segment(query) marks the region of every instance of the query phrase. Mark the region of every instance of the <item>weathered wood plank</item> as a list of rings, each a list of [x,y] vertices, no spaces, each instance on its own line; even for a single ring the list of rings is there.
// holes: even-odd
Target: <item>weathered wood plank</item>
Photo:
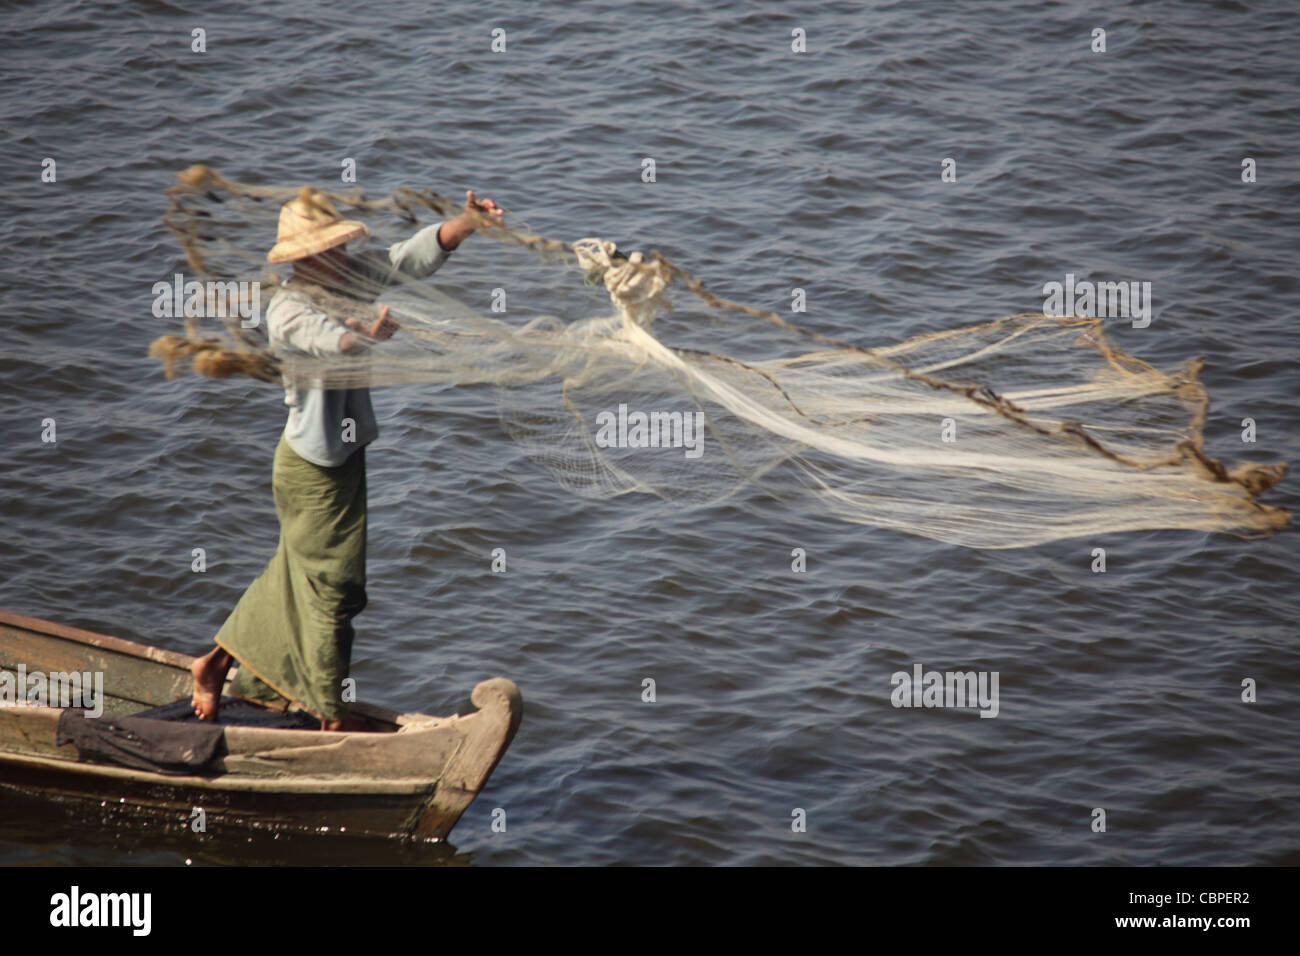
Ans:
[[[0,666],[15,672],[21,663],[28,672],[37,671],[48,673],[89,672],[102,674],[105,693],[123,700],[131,700],[147,707],[168,703],[189,692],[191,680],[188,667],[181,669],[168,664],[132,655],[119,648],[83,644],[66,637],[0,623]]]

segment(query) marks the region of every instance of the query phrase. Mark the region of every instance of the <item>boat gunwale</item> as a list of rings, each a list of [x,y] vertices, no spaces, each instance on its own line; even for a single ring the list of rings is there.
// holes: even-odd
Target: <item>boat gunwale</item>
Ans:
[[[7,625],[114,651],[138,658],[145,658],[157,663],[188,670],[196,658],[181,653],[42,619],[19,614],[0,608],[0,625]]]
[[[43,619],[20,614],[0,608],[0,626],[8,626],[115,652],[161,665],[189,671],[196,658],[186,654]],[[350,707],[354,713],[398,727],[444,719],[417,712],[404,713],[366,702],[353,702]],[[312,730],[307,732],[339,738],[348,735],[343,732]],[[284,728],[244,728],[280,731]],[[234,668],[226,682],[232,680],[238,669]],[[377,731],[381,733],[390,733],[395,731]]]

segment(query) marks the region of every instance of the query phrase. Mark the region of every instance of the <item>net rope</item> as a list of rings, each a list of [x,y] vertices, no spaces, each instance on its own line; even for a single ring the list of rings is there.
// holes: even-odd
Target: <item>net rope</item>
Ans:
[[[596,499],[643,491],[686,506],[717,502],[752,482],[782,500],[810,496],[840,519],[977,548],[1012,548],[1111,532],[1174,528],[1262,537],[1287,525],[1290,512],[1257,499],[1285,474],[1285,464],[1224,465],[1202,449],[1208,396],[1197,380],[1199,359],[1167,373],[1117,349],[1099,319],[1020,314],[868,349],[803,327],[773,311],[746,306],[715,294],[683,267],[654,252],[624,255],[608,240],[589,238],[570,243],[535,235],[508,212],[506,223],[481,215],[477,235],[501,242],[501,257],[462,256],[426,282],[395,273],[388,289],[346,265],[331,281],[304,282],[265,263],[281,204],[296,197],[369,226],[370,240],[347,252],[385,261],[386,245],[463,210],[432,190],[398,189],[389,196],[243,185],[199,165],[182,172],[169,190],[165,222],[181,243],[194,280],[209,283],[259,282],[262,311],[275,294],[299,295],[334,319],[374,321],[378,297],[402,329],[358,354],[315,357],[271,348],[264,323],[254,327],[207,298],[186,310],[183,333],[160,336],[150,349],[171,375],[183,367],[217,378],[233,375],[326,388],[405,385],[493,386],[503,429],[567,490]],[[459,283],[464,297],[485,301],[510,289],[508,312],[474,309],[447,289]]]

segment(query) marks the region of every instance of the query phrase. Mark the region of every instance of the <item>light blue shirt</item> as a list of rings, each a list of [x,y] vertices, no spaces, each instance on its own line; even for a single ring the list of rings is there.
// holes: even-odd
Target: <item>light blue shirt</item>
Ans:
[[[309,389],[296,387],[286,378],[284,382],[285,404],[290,408],[284,436],[291,449],[304,459],[322,467],[338,467],[356,451],[373,441],[379,435],[368,388],[340,389]],[[316,308],[305,296],[295,290],[291,280],[282,285],[269,302],[265,315],[271,348],[278,355],[341,356],[340,339],[349,331],[342,323]],[[450,253],[436,240],[441,223],[425,227],[410,238],[389,247],[387,264],[380,257],[349,256],[345,268],[365,277],[357,293],[372,300],[382,288],[407,278],[424,279],[442,266]]]

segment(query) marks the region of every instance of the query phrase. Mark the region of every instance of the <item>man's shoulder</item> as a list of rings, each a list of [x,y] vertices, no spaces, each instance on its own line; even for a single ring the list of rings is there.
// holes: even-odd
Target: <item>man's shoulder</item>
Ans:
[[[286,321],[305,313],[320,311],[303,291],[282,283],[273,294],[266,308],[266,314],[268,321],[275,319]]]
[[[292,303],[309,304],[308,298],[302,290],[286,282],[281,282],[276,288],[270,299],[268,308],[275,307],[283,308]]]
[[[302,351],[313,352],[320,348],[331,351],[337,346],[339,337],[345,330],[339,322],[316,304],[308,294],[283,284],[273,295],[264,312],[266,331],[272,346],[276,348],[291,347]]]

